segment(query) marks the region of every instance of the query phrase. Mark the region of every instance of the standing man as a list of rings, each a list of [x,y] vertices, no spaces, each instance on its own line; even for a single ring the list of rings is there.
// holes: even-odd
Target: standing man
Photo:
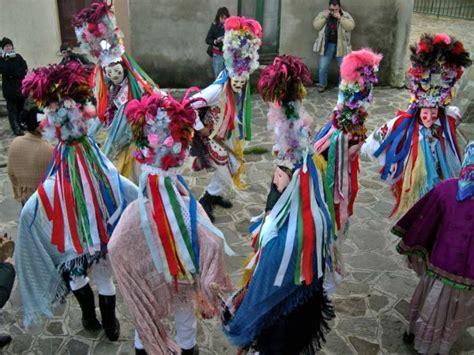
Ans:
[[[13,43],[10,39],[4,37],[0,42],[3,53],[0,59],[0,72],[2,75],[2,79],[3,95],[7,103],[8,116],[11,128],[15,135],[18,136],[23,135],[20,125],[19,115],[23,109],[25,99],[21,93],[21,83],[27,72],[27,64],[20,54],[15,53]]]
[[[319,31],[318,37],[315,42],[313,47],[313,51],[320,54],[319,69],[319,78],[318,91],[321,93],[326,90],[328,83],[328,72],[331,61],[335,57],[339,67],[341,65],[343,56],[351,52],[352,48],[351,46],[350,33],[355,27],[355,23],[352,17],[347,11],[343,11],[341,5],[340,0],[329,0],[329,9],[320,12],[313,21],[313,26],[315,30]]]

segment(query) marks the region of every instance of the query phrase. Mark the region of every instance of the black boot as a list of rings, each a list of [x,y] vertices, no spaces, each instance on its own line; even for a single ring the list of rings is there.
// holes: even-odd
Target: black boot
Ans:
[[[139,349],[135,348],[135,354],[138,355],[147,355],[147,352],[143,349]]]
[[[120,324],[118,320],[115,315],[116,296],[107,296],[99,295],[99,306],[101,314],[102,320],[102,326],[106,335],[110,341],[115,341],[119,339],[120,333]]]
[[[402,338],[404,342],[405,343],[409,345],[412,345],[414,343],[415,335],[410,333],[409,334],[407,330],[406,333],[405,331]]]
[[[101,329],[101,325],[96,316],[95,308],[94,295],[92,289],[88,283],[87,285],[78,290],[74,291],[73,292],[79,304],[82,311],[82,324],[84,328],[89,331],[96,331]]]
[[[212,196],[211,194],[212,199],[212,203],[213,205],[217,205],[223,208],[228,209],[233,207],[233,205],[231,201],[225,199],[221,196]]]
[[[181,349],[181,355],[199,355],[199,349],[197,343],[193,348],[185,350],[183,349]]]
[[[12,340],[11,336],[9,335],[0,335],[0,349],[4,347],[9,344]]]
[[[212,199],[213,199],[212,195],[211,195],[206,191],[204,195],[199,201],[206,213],[211,221],[212,222],[214,222],[215,219],[213,213]]]

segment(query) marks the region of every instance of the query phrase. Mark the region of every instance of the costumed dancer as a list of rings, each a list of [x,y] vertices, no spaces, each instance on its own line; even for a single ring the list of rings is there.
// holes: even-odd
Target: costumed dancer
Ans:
[[[29,93],[38,107],[45,112],[40,125],[47,140],[59,140],[45,177],[34,194],[30,197],[21,212],[15,259],[26,325],[36,320],[42,315],[53,317],[52,307],[63,301],[71,289],[78,301],[82,311],[82,325],[88,330],[104,329],[106,336],[113,341],[119,338],[120,326],[115,314],[116,292],[107,255],[107,246],[112,231],[128,203],[138,197],[137,187],[125,178],[121,177],[114,166],[87,135],[87,120],[96,116],[95,107],[91,104],[93,93],[88,83],[90,72],[79,63],[71,61],[64,65],[58,64],[33,70],[23,81],[23,92],[26,97]],[[89,270],[97,286],[102,326],[96,318],[94,296],[87,277]]]
[[[197,114],[191,104],[195,101],[186,94],[180,103],[170,96],[155,95],[142,97],[141,101],[134,100],[129,103],[126,113],[137,149],[134,155],[142,167],[139,189],[139,198],[126,209],[113,235],[109,248],[113,268],[124,299],[133,318],[136,329],[135,346],[137,354],[197,354],[195,312],[208,319],[218,313],[219,300],[213,293],[230,291],[230,281],[224,270],[224,246],[231,255],[231,251],[225,243],[223,234],[210,222],[201,206],[194,198],[184,179],[177,172],[183,164],[194,132],[193,128]],[[170,339],[161,321],[174,313],[176,330],[176,342]]]
[[[91,78],[91,84],[94,88],[97,104],[97,119],[92,122],[89,131],[89,135],[101,143],[101,148],[108,158],[113,161],[122,175],[138,181],[139,168],[134,166],[132,138],[132,134],[124,113],[127,103],[133,99],[140,99],[144,93],[151,94],[158,89],[152,80],[125,51],[122,31],[117,27],[116,20],[111,1],[101,0],[92,3],[74,16],[72,21],[80,47],[96,65]]]
[[[262,354],[312,354],[319,349],[326,333],[329,329],[328,321],[334,317],[333,308],[323,289],[324,272],[331,259],[328,244],[331,240],[331,220],[325,200],[322,177],[313,161],[309,126],[312,120],[304,109],[302,102],[306,95],[304,84],[312,81],[309,69],[300,59],[290,56],[275,57],[273,64],[263,70],[258,83],[258,89],[264,101],[269,103],[268,119],[270,128],[274,131],[275,144],[273,148],[275,159],[271,188],[265,210],[265,216],[251,227],[254,235],[253,244],[254,252],[245,268],[243,287],[227,303],[227,310],[224,314],[224,332],[231,342],[241,348],[241,353],[252,347]]]
[[[340,247],[347,234],[349,227],[349,218],[353,213],[353,207],[358,190],[359,151],[366,137],[366,131],[365,122],[368,116],[367,109],[373,99],[373,89],[378,80],[376,73],[382,56],[369,49],[363,49],[358,51],[354,51],[344,57],[341,67],[341,79],[336,107],[332,113],[332,118],[315,137],[315,162],[324,174],[326,201],[329,207],[333,226],[332,261],[332,268],[327,279],[327,288],[334,288],[334,281],[343,278],[344,270]]]
[[[404,342],[413,343],[415,348],[419,353],[432,354],[448,354],[451,347],[466,329],[474,325],[474,268],[472,263],[474,256],[474,221],[473,217],[474,205],[474,143],[472,140],[466,148],[464,160],[459,178],[449,179],[441,182],[421,198],[396,224],[392,232],[402,238],[397,247],[399,252],[408,256],[409,264],[421,277],[413,295],[410,306],[408,332],[404,334]]]
[[[454,86],[463,74],[463,68],[470,65],[469,53],[465,50],[462,43],[443,33],[433,35],[424,34],[416,45],[411,46],[411,67],[408,72],[410,79],[411,102],[407,110],[398,112],[397,116],[371,134],[362,148],[362,152],[379,161],[382,167],[380,173],[381,179],[389,183],[395,200],[395,204],[390,216],[401,216],[426,193],[442,180],[458,176],[461,163],[456,134],[456,121],[460,120],[459,109],[449,105],[454,95]]]
[[[212,84],[194,96],[206,99],[195,103],[195,107],[199,109],[199,117],[195,128],[197,132],[194,138],[191,154],[196,157],[193,166],[194,170],[210,169],[214,171],[210,181],[203,196],[199,201],[212,221],[214,220],[213,207],[217,205],[227,209],[233,207],[231,202],[223,197],[234,185],[238,188],[242,188],[241,175],[244,169],[243,148],[243,140],[251,141],[251,99],[249,79],[250,74],[258,68],[258,50],[261,44],[262,32],[261,26],[257,21],[243,17],[231,16],[224,22],[225,31],[223,49],[224,54],[225,68]]]

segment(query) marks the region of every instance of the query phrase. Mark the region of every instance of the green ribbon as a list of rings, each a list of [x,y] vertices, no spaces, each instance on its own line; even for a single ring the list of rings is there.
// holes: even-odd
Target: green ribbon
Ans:
[[[244,104],[245,112],[244,110],[245,120],[245,139],[250,142],[252,138],[251,123],[252,108],[250,84],[247,84],[246,87],[245,100]]]
[[[303,246],[303,229],[302,210],[301,195],[299,195],[298,207],[297,228],[297,236],[298,240],[297,249],[297,258],[295,270],[295,277],[294,281],[296,285],[302,284],[301,283],[301,265]]]
[[[196,270],[198,271],[199,267],[196,257],[193,252],[192,243],[191,239],[186,226],[177,197],[172,185],[171,178],[166,176],[164,179],[165,187],[169,196],[172,208],[181,233],[187,249],[191,257]]]

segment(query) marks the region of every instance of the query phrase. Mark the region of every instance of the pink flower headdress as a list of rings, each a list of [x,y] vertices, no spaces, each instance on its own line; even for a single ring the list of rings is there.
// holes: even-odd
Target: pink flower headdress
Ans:
[[[335,108],[333,112],[333,126],[340,129],[345,133],[351,133],[351,140],[355,142],[364,140],[366,136],[366,130],[364,123],[367,116],[366,108],[372,102],[373,96],[373,87],[378,81],[377,74],[379,65],[383,56],[374,52],[370,49],[362,49],[350,53],[344,57],[341,66],[341,81],[339,88],[338,100]]]
[[[30,95],[38,107],[44,111],[45,116],[40,125],[43,130],[43,134],[45,138],[52,141],[57,137],[60,141],[69,142],[74,141],[86,135],[87,133],[87,120],[95,116],[95,108],[92,104],[93,93],[88,82],[90,71],[80,64],[71,60],[66,64],[56,64],[35,69],[24,78],[22,86],[22,93],[26,96]]]
[[[112,4],[108,4],[106,0],[101,0],[92,3],[73,17],[72,24],[74,26],[77,37],[81,47],[94,63],[100,62],[103,67],[109,64],[120,60],[125,51],[123,43],[123,32],[117,27],[115,15],[112,10]]]
[[[193,128],[197,113],[192,106],[192,103],[200,99],[188,99],[189,93],[197,90],[191,87],[186,93],[182,100],[178,101],[169,95],[163,95],[157,94],[143,96],[141,100],[132,100],[128,105],[125,111],[125,114],[132,129],[133,139],[137,147],[135,157],[138,162],[158,168],[164,171],[181,166],[185,160],[188,147],[192,140],[194,130]]]
[[[224,25],[225,29],[223,48],[225,65],[230,77],[239,77],[247,79],[251,73],[257,69],[259,65],[258,58],[259,58],[258,51],[261,45],[262,35],[262,29],[260,25],[256,20],[235,16],[231,16],[226,20]]]

